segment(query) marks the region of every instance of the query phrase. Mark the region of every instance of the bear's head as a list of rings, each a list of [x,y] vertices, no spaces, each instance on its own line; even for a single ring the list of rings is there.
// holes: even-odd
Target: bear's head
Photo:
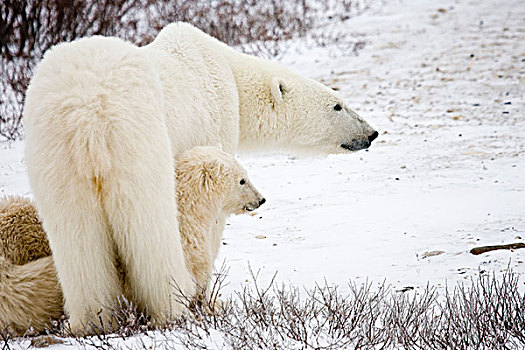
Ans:
[[[378,132],[371,127],[367,122],[351,109],[338,95],[335,91],[313,80],[294,75],[282,76],[272,76],[270,83],[271,96],[274,102],[273,106],[278,118],[284,121],[290,135],[287,139],[291,148],[317,151],[324,153],[344,153],[350,151],[355,151],[368,148],[373,140],[378,137]]]
[[[335,91],[311,79],[300,76],[282,67],[271,62],[265,62],[263,71],[251,76],[252,82],[243,82],[247,87],[239,91],[240,95],[240,146],[247,150],[260,148],[261,146],[302,152],[327,154],[336,153],[345,153],[368,148],[374,139],[378,138],[378,132],[348,106]]]
[[[186,199],[193,201],[195,205],[203,205],[209,208],[217,208],[224,214],[242,214],[256,209],[265,202],[264,198],[251,183],[245,170],[232,155],[227,153],[216,147],[201,146],[193,148],[185,152],[177,159],[176,166],[178,185],[184,195],[194,197]]]

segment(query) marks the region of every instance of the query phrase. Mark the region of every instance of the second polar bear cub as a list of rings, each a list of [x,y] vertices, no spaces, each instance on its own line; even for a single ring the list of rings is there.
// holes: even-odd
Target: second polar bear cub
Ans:
[[[266,201],[250,182],[244,169],[233,156],[215,147],[196,147],[177,157],[175,164],[176,188],[179,226],[185,263],[197,285],[197,292],[207,293],[214,262],[220,247],[221,237],[214,234],[214,226],[220,216],[245,213],[257,208]],[[24,334],[31,325],[36,332],[42,332],[50,320],[57,319],[62,315],[63,298],[46,236],[32,202],[23,198],[9,197],[0,202],[0,299],[6,302],[0,304],[0,330],[9,325],[17,334]],[[133,286],[126,277],[126,271],[119,271],[122,277],[123,293],[129,300],[133,300]],[[199,300],[201,295],[195,295]]]

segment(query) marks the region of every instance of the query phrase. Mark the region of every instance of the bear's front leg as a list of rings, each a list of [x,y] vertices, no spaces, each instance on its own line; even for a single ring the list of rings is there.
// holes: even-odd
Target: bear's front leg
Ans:
[[[220,214],[213,226],[212,227],[211,238],[208,245],[210,254],[208,259],[206,262],[206,276],[207,276],[205,288],[205,296],[206,300],[210,306],[212,312],[217,312],[221,309],[223,302],[219,299],[218,295],[213,295],[219,293],[216,289],[222,287],[219,285],[215,285],[216,282],[212,280],[215,261],[218,255],[219,250],[222,244],[222,239],[226,221],[228,215]]]
[[[153,129],[144,135],[137,135],[129,140],[127,149],[122,147],[120,153],[113,156],[113,172],[103,180],[102,202],[111,228],[112,239],[115,243],[124,270],[126,285],[125,295],[130,298],[159,325],[166,317],[179,315],[184,311],[186,301],[194,297],[195,287],[185,263],[178,225],[173,159],[167,134],[162,124],[157,124],[156,120],[144,120],[140,126],[144,129],[148,125]]]

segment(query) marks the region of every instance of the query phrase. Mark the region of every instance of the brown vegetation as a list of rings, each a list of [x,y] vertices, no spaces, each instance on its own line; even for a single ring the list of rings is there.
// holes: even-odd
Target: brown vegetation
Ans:
[[[88,348],[113,349],[128,349],[131,345],[125,340],[135,335],[132,347],[140,349],[150,349],[151,344],[161,344],[164,349],[205,349],[219,340],[226,349],[417,349],[423,350],[454,349],[523,349],[525,345],[525,294],[519,290],[521,282],[518,275],[509,271],[499,276],[480,275],[478,279],[442,293],[431,287],[407,292],[399,292],[385,285],[374,286],[368,282],[361,285],[349,283],[346,294],[326,283],[307,290],[285,285],[279,287],[273,280],[268,286],[261,287],[255,274],[252,283],[223,304],[221,311],[210,315],[207,305],[193,305],[193,312],[181,318],[168,321],[157,329],[127,301],[122,301],[120,309],[111,310],[120,327],[114,334],[107,334],[101,325],[91,325],[97,335],[89,338],[74,337],[68,330],[67,321],[59,321],[48,333],[59,338],[44,337],[43,343],[69,341],[61,337],[71,337],[76,342]],[[215,303],[225,279],[224,268],[216,279],[211,298],[208,303]],[[28,338],[12,338],[4,331],[4,349]],[[40,339],[31,338],[33,342],[39,343]]]

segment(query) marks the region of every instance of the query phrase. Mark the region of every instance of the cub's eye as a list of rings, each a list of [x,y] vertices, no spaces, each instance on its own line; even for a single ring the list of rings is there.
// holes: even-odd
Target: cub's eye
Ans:
[[[334,107],[335,112],[336,111],[340,111],[342,110],[342,106],[340,104],[336,104]]]
[[[240,185],[244,185],[246,183],[245,179],[241,179],[240,181]]]

